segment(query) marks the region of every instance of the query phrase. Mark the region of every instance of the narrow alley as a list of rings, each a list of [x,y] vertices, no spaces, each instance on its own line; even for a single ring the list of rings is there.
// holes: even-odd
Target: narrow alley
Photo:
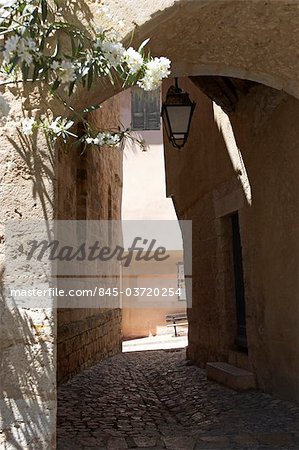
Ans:
[[[207,380],[205,371],[189,363],[185,358],[185,350],[155,351],[124,353],[105,360],[84,371],[59,387],[58,396],[58,413],[57,438],[59,450],[115,449],[136,448],[181,450],[202,449],[270,449],[299,449],[299,406],[273,398],[269,395],[255,391],[239,393]]]

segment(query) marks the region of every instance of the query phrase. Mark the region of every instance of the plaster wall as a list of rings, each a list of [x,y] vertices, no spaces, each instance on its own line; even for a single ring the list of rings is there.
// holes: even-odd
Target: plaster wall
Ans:
[[[166,197],[165,170],[162,122],[160,130],[137,131],[132,134],[137,138],[144,140],[146,145],[145,153],[135,144],[128,140],[123,150],[123,179],[122,220],[150,220],[177,221],[176,213],[171,199]],[[165,316],[170,313],[185,312],[186,308],[186,302],[182,301],[175,306],[162,307],[165,302],[163,298],[155,298],[155,303],[159,305],[151,308],[150,304],[145,307],[131,307],[131,298],[124,296],[122,306],[122,331],[124,339],[148,336],[150,334],[156,335],[160,327],[166,325]],[[131,128],[131,93],[129,89],[116,96],[120,105],[120,121],[124,127]],[[182,250],[174,253],[169,264],[169,277],[173,278],[171,286],[177,290],[176,264],[182,260],[183,254]],[[146,279],[141,276],[123,280],[123,290],[127,286],[133,289],[138,286],[145,287]],[[159,286],[158,278],[155,287]],[[180,226],[177,224],[178,232]],[[122,275],[126,275],[125,270]]]

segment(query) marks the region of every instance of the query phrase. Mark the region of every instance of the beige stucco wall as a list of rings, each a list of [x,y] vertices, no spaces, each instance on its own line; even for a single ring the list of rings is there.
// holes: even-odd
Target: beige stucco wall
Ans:
[[[183,252],[180,250],[167,250],[168,258],[162,264],[154,260],[150,262],[138,261],[132,261],[129,267],[122,267],[122,331],[124,339],[142,337],[159,334],[163,331],[165,334],[166,316],[173,313],[186,313],[186,301],[178,297],[177,292],[178,288],[177,269],[177,264],[183,260]],[[137,291],[142,292],[146,292],[146,295],[133,296]]]
[[[137,139],[141,140],[143,139],[146,145],[146,151],[142,151],[138,144],[132,142],[128,139],[123,150],[123,177],[122,210],[122,220],[172,220],[177,221],[177,217],[171,199],[166,197],[164,152],[162,126],[162,121],[160,130],[135,131],[131,134]],[[131,128],[131,91],[129,89],[114,97],[118,99],[120,107],[119,118],[121,124],[126,128]]]
[[[193,219],[193,303],[189,313],[189,357],[200,364],[214,360],[228,360],[229,350],[233,350],[236,327],[232,265],[231,232],[228,214],[239,211],[242,244],[247,314],[247,327],[250,362],[257,377],[259,387],[287,399],[299,399],[298,380],[299,370],[298,321],[298,226],[299,220],[298,197],[298,153],[299,137],[297,124],[299,112],[299,101],[284,93],[258,85],[239,101],[236,110],[229,118],[188,80],[181,82],[197,103],[189,141],[182,151],[177,151],[166,144],[167,191],[174,199],[179,217]]]
[[[122,220],[144,220],[177,221],[177,219],[172,200],[166,196],[165,170],[162,122],[160,130],[140,131],[132,133],[138,139],[144,139],[146,146],[145,153],[135,144],[128,140],[123,150],[123,182],[122,205]],[[154,307],[130,307],[132,298],[124,296],[122,306],[122,331],[123,339],[156,335],[160,327],[165,327],[166,323],[165,318],[167,314],[186,311],[186,302],[182,301],[173,307],[169,306],[163,307],[165,298],[154,298],[159,305]],[[129,89],[114,97],[119,99],[120,109],[120,121],[124,127],[131,128],[131,93]],[[173,254],[169,262],[169,276],[171,280],[170,287],[177,289],[177,283],[176,264],[183,259],[182,242],[181,249]],[[127,272],[123,269],[123,291],[127,285],[129,288],[144,287],[145,281],[141,274],[140,278],[133,278],[128,281],[125,277]],[[151,283],[153,287],[159,287],[159,278]],[[179,224],[177,226],[179,233]]]

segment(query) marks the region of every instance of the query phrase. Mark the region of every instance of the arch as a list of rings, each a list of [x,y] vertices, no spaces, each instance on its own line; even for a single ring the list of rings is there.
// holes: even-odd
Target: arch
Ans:
[[[299,6],[298,1],[282,2],[277,0],[261,1],[249,0],[245,2],[236,0],[186,0],[156,2],[144,0],[137,2],[130,2],[125,9],[118,8],[117,15],[123,14],[125,20],[130,15],[139,25],[134,34],[133,44],[137,46],[145,39],[150,37],[150,50],[153,55],[163,55],[169,57],[172,62],[172,76],[207,75],[219,75],[252,80],[286,92],[299,98],[299,64],[298,57],[294,51],[298,46]],[[107,84],[104,90],[102,80],[83,99],[87,102],[96,98],[103,101],[123,89],[120,85],[113,87]],[[82,96],[78,90],[77,100],[82,104]],[[162,11],[155,10],[162,5],[168,5]],[[110,1],[110,10],[117,8]],[[131,33],[123,40],[129,42]],[[144,7],[148,14],[142,13]]]

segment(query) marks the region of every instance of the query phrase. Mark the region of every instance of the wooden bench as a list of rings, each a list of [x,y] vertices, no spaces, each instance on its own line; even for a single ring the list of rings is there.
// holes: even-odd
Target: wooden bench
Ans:
[[[172,322],[168,324],[167,327],[174,327],[174,329],[175,337],[179,336],[177,329],[178,326],[186,326],[188,325],[186,313],[175,313],[171,314],[167,314],[165,318],[166,318],[166,322]]]

